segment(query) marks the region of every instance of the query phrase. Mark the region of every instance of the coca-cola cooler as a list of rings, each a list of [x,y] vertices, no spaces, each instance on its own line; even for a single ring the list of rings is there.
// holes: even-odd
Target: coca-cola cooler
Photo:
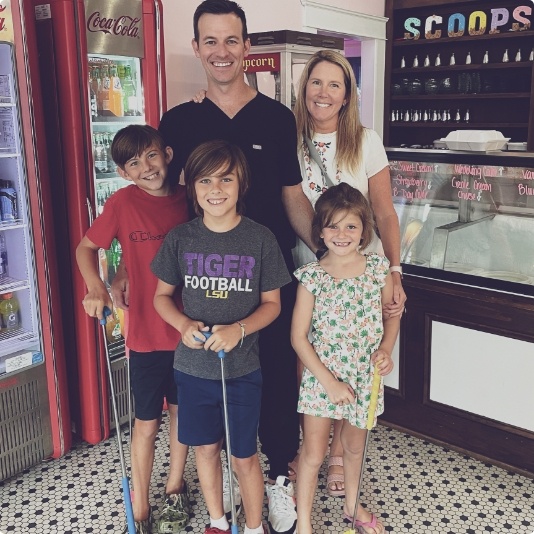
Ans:
[[[16,0],[1,0],[0,5],[0,480],[7,478],[50,456],[59,457],[71,447],[71,435],[60,298],[51,201],[51,187],[47,171],[48,167],[36,43],[32,8]]]
[[[51,168],[54,172],[53,205],[55,209],[58,242],[62,244],[59,251],[66,336],[71,407],[75,431],[87,442],[96,443],[107,437],[112,426],[105,358],[110,357],[121,424],[131,416],[128,369],[124,341],[126,316],[116,308],[103,333],[98,321],[86,316],[81,303],[87,290],[76,265],[75,250],[93,220],[102,210],[104,202],[113,192],[132,183],[120,178],[111,159],[110,146],[116,132],[128,124],[150,124],[156,128],[165,107],[162,8],[158,0],[51,0],[45,4],[35,2],[35,13],[40,55],[41,74],[46,80],[43,89],[48,105],[46,117]],[[99,266],[101,275],[109,289],[122,255],[120,243],[114,241],[109,251],[99,250]]]

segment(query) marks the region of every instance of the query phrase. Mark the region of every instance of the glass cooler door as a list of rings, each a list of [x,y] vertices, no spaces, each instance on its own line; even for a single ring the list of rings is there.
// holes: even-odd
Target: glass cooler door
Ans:
[[[91,110],[92,148],[94,167],[94,182],[96,201],[96,215],[100,214],[107,199],[117,190],[130,184],[130,182],[120,177],[111,156],[111,144],[117,131],[130,124],[145,124],[144,102],[141,80],[140,59],[135,57],[103,55],[89,55],[89,87]],[[125,328],[123,311],[115,307],[113,320],[106,322],[106,343],[111,359],[124,355],[125,348],[124,343]],[[99,262],[101,277],[109,289],[121,260],[121,248],[118,241],[114,240],[109,250],[99,250]]]
[[[490,280],[521,284],[527,288],[534,284],[534,249],[531,245],[534,232],[534,168],[521,166],[521,161],[517,167],[497,165],[471,165],[467,155],[464,163],[437,163],[420,161],[390,160],[391,183],[395,206],[401,225],[401,259],[404,264],[481,277],[474,285],[493,287]]]
[[[20,126],[20,112],[15,77],[15,71],[12,45],[8,43],[0,43],[0,376],[30,366],[43,362],[40,323],[38,308],[33,248],[33,237],[31,231],[29,201],[27,191],[27,181]]]

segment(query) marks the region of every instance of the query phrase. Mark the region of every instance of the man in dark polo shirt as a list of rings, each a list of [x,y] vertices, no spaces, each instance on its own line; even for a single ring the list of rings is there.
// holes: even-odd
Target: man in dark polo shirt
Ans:
[[[207,94],[202,103],[188,102],[172,108],[163,115],[159,129],[174,154],[169,170],[169,177],[178,180],[189,155],[199,144],[212,139],[223,139],[240,146],[250,166],[250,188],[245,200],[246,216],[269,228],[276,237],[290,272],[295,271],[291,251],[295,243],[295,233],[313,249],[310,238],[310,226],[313,210],[301,187],[301,175],[297,155],[297,136],[294,115],[288,108],[258,92],[244,82],[243,61],[250,49],[245,15],[240,5],[228,0],[206,0],[198,6],[194,16],[194,37],[192,44],[195,55],[201,60],[207,79]],[[290,329],[297,284],[295,280],[281,289],[282,310],[278,319],[262,331],[259,339],[263,389],[259,431],[261,447],[269,462],[267,492],[269,500],[269,525],[272,532],[294,532],[296,523],[292,484],[288,478],[288,463],[294,459],[299,445],[299,421],[296,409],[298,394],[296,375],[296,356],[290,344]],[[225,512],[230,509],[225,498]]]

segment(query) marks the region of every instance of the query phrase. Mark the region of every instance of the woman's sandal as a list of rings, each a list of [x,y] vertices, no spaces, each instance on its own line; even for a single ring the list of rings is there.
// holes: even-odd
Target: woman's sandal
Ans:
[[[369,531],[366,529],[373,529],[376,533],[378,527],[378,534],[382,534],[385,532],[385,528],[383,524],[377,517],[375,514],[371,513],[371,520],[367,522],[360,521],[355,519],[354,524],[360,534],[369,534]],[[352,523],[354,518],[345,513],[344,514],[344,518]]]
[[[345,488],[339,489],[336,488],[336,483],[344,483],[344,474],[333,473],[327,475],[327,491],[330,496],[335,497],[345,497]],[[328,469],[333,466],[338,466],[343,467],[343,458],[340,456],[333,456],[329,457],[328,464]]]
[[[288,477],[290,481],[295,482],[297,478],[299,455],[301,453],[298,453],[292,461],[288,463]]]

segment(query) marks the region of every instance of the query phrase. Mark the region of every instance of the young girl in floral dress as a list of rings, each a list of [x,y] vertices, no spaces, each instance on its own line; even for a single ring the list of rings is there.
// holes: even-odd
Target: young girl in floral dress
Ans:
[[[312,530],[311,515],[318,474],[328,449],[331,419],[343,419],[341,435],[344,453],[345,496],[344,515],[350,520],[356,498],[366,433],[366,427],[373,373],[376,365],[381,376],[389,374],[393,368],[391,353],[398,333],[400,321],[399,317],[382,318],[382,301],[389,303],[394,295],[388,260],[383,256],[375,253],[361,254],[372,238],[374,225],[370,206],[362,194],[347,184],[342,183],[327,190],[318,200],[312,227],[312,237],[319,248],[326,248],[327,252],[319,261],[304,265],[295,272],[299,284],[292,325],[292,344],[305,367],[300,388],[298,411],[303,414],[303,443],[301,449],[297,490],[298,534],[310,534]],[[362,534],[382,534],[385,526],[374,515],[359,505],[356,515],[356,525]],[[383,412],[383,384],[381,386],[375,418]],[[308,338],[309,326],[312,325],[312,342]]]

